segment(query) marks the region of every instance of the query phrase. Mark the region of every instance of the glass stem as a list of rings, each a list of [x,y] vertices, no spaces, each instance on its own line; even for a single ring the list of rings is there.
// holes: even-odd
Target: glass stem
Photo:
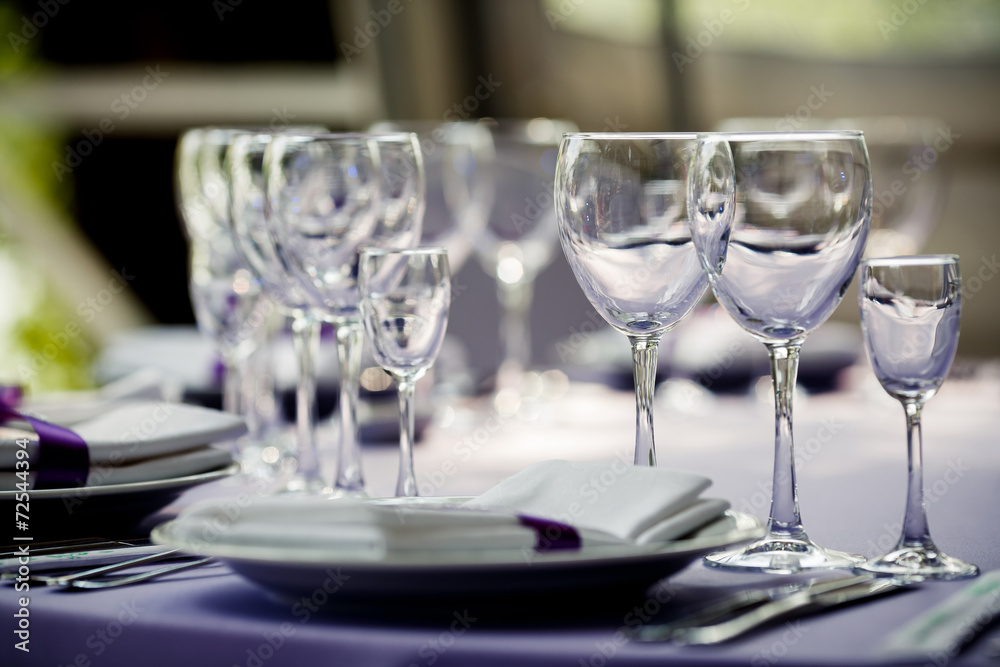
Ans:
[[[234,354],[223,354],[223,388],[222,405],[223,411],[236,415],[241,415],[241,389],[242,383],[241,364]]]
[[[903,402],[907,424],[908,456],[908,489],[905,514],[899,547],[928,546],[932,544],[927,523],[923,492],[922,436],[921,423],[922,403],[909,400]]]
[[[307,488],[321,485],[320,467],[316,444],[316,360],[318,353],[320,322],[313,314],[301,310],[293,316],[292,327],[292,337],[297,366],[296,406],[297,476]]]
[[[516,384],[520,379],[520,375],[530,366],[531,352],[530,332],[528,319],[532,298],[533,284],[529,280],[511,284],[500,282],[499,296],[502,307],[501,352],[501,364],[499,372],[498,383],[501,387]]]
[[[243,415],[247,425],[247,437],[250,442],[256,443],[261,439],[262,423],[261,415],[257,407],[257,400],[258,392],[257,379],[266,373],[264,364],[266,355],[265,342],[260,340],[259,345],[241,362],[240,400],[244,407]]]
[[[336,325],[337,348],[341,378],[340,395],[340,442],[335,489],[352,492],[364,492],[357,418],[363,335],[363,327],[359,320],[349,318],[337,320]]]
[[[400,422],[400,444],[399,471],[395,495],[399,497],[403,496],[414,497],[418,494],[413,462],[413,450],[415,427],[414,400],[415,380],[411,377],[401,376],[397,378]]]
[[[658,338],[630,338],[633,358],[634,381],[636,398],[636,435],[634,464],[642,466],[656,466],[653,423],[653,399],[657,366]]]
[[[768,532],[769,536],[784,539],[806,540],[806,534],[802,527],[797,496],[794,456],[792,410],[797,375],[800,344],[773,344],[767,346],[769,352],[775,404],[775,452],[772,489],[772,500]]]
[[[243,375],[240,360],[233,354],[224,352],[222,356],[223,374],[223,384],[222,407],[223,411],[238,416],[243,416],[242,410],[241,389]],[[246,442],[237,437],[225,444],[235,460],[241,461],[242,457],[241,445]]]

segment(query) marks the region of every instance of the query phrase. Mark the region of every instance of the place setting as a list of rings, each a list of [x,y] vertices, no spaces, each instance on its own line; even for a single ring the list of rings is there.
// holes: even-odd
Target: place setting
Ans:
[[[384,124],[366,133],[331,132],[321,127],[194,129],[179,144],[177,173],[190,250],[191,292],[200,328],[218,345],[226,375],[222,411],[177,403],[126,400],[60,427],[56,437],[36,424],[31,453],[20,456],[16,439],[0,441],[0,475],[13,481],[22,460],[31,462],[30,499],[49,503],[54,534],[70,537],[69,524],[146,518],[197,484],[229,479],[185,500],[152,529],[149,542],[118,545],[129,559],[92,559],[85,568],[36,577],[35,584],[91,591],[143,584],[169,586],[181,570],[238,576],[275,607],[293,605],[327,586],[333,573],[340,582],[322,609],[332,618],[351,616],[426,622],[435,612],[474,604],[494,621],[507,623],[555,596],[573,606],[560,620],[623,608],[701,567],[700,582],[718,574],[718,586],[694,587],[624,634],[634,647],[722,644],[781,621],[920,590],[930,582],[975,578],[980,568],[940,551],[930,536],[923,499],[921,408],[942,386],[955,355],[962,293],[956,255],[863,258],[871,217],[872,176],[863,134],[851,131],[692,133],[564,132],[554,159],[552,231],[586,300],[632,352],[635,409],[627,453],[595,460],[556,460],[541,450],[476,495],[422,494],[417,415],[419,403],[439,399],[415,388],[436,367],[453,315],[453,251],[460,262],[475,251],[463,234],[485,233],[488,201],[477,181],[434,175],[461,215],[434,222],[423,237],[428,182],[421,135]],[[905,408],[909,476],[903,531],[891,552],[871,559],[816,544],[805,530],[799,502],[792,420],[800,350],[848,295],[856,280],[864,352],[882,388]],[[766,522],[713,491],[713,469],[673,467],[683,443],[668,420],[655,419],[660,346],[710,298],[768,358],[773,391],[774,463]],[[357,414],[363,352],[396,395],[399,434],[394,492],[385,498],[370,492]],[[291,331],[295,357],[295,420],[287,426],[280,467],[261,453],[275,441],[257,422],[254,394],[243,390],[257,372],[251,358],[281,331]],[[339,404],[333,418],[321,424],[315,415],[317,352],[321,327],[332,328],[338,355]],[[449,124],[435,139],[453,166],[491,157],[487,133]],[[49,487],[50,464],[64,480],[75,474],[80,484]],[[580,413],[574,425],[587,430],[587,414]],[[495,412],[499,392],[483,400]],[[79,495],[87,512],[69,509]],[[267,303],[271,318],[254,318]],[[14,507],[15,491],[0,495]]]

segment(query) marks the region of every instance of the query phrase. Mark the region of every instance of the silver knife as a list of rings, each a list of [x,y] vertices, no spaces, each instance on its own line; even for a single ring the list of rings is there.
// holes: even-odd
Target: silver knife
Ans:
[[[735,638],[768,622],[801,610],[827,608],[901,589],[905,585],[896,580],[885,578],[873,578],[870,574],[819,582],[806,589],[766,603],[732,619],[717,624],[677,628],[665,636],[662,631],[657,631],[657,626],[648,626],[637,633],[636,638],[641,641],[670,641],[680,645],[716,644]]]

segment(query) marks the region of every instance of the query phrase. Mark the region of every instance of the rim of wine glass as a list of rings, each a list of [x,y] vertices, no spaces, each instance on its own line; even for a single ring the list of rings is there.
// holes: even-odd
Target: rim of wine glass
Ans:
[[[694,132],[569,132],[562,135],[562,141],[577,139],[606,140],[633,140],[650,139],[667,140],[671,139],[684,140],[696,140],[700,135]]]
[[[558,146],[564,134],[577,131],[578,127],[574,122],[566,118],[550,117],[515,118],[486,116],[477,120],[479,124],[490,130],[495,142],[516,142],[531,145]],[[543,127],[546,122],[552,124],[552,128],[543,136],[538,132],[532,132],[532,127]]]
[[[375,256],[392,255],[435,255],[439,254],[447,257],[447,249],[442,246],[429,246],[414,248],[395,249],[389,248],[383,248],[375,246],[366,246],[359,249],[361,255]]]
[[[860,130],[810,130],[806,131],[767,131],[707,132],[698,133],[699,138],[712,139],[720,139],[731,142],[772,141],[786,141],[793,142],[829,140],[851,140],[864,139],[864,132]]]
[[[843,116],[827,117],[814,117],[803,120],[796,120],[796,127],[808,131],[836,131],[859,130],[864,132],[867,144],[883,147],[894,146],[908,146],[932,140],[937,130],[947,124],[940,119],[932,116],[891,114],[882,116],[876,115]],[[785,118],[764,116],[729,117],[717,125],[717,132],[759,132],[772,131]]]
[[[913,266],[932,265],[957,264],[960,257],[956,254],[929,254],[927,255],[911,255],[888,257],[870,258],[862,260],[861,266],[885,267],[890,266]]]
[[[371,140],[382,141],[395,141],[406,142],[419,141],[418,133],[408,131],[388,132],[337,132],[324,131],[320,132],[277,132],[282,138],[297,139],[304,139],[318,141],[367,141]]]

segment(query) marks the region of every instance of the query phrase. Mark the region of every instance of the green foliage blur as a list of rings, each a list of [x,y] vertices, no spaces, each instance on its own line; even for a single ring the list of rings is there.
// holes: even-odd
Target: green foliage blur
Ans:
[[[32,258],[46,249],[26,246],[20,239],[19,227],[29,222],[17,219],[0,197],[0,384],[20,384],[30,393],[90,388],[95,384],[91,369],[97,350],[72,305],[67,303],[52,280],[39,272]],[[61,132],[9,111],[0,111],[0,178],[3,182],[1,191],[16,193],[29,201],[38,202],[65,215],[72,195],[69,182],[59,183],[50,165],[60,161],[64,137]],[[0,90],[20,78],[44,69],[45,64],[33,59],[33,40],[18,39],[22,34],[23,17],[9,2],[0,4],[0,85]]]

